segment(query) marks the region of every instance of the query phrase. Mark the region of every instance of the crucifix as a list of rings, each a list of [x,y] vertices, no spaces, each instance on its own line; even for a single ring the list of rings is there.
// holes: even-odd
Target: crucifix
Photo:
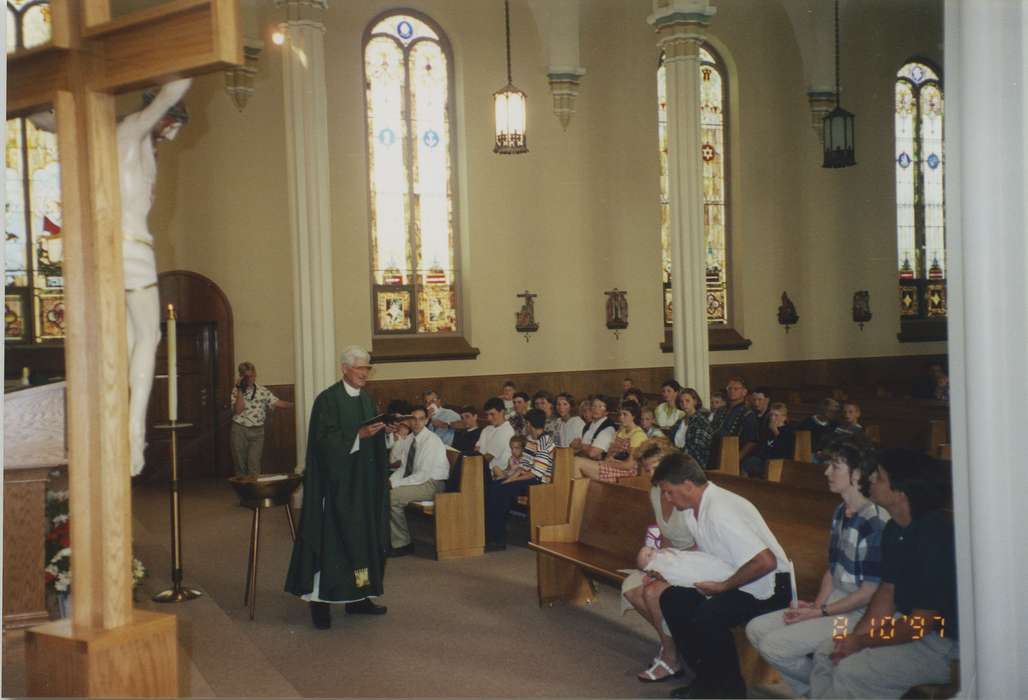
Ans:
[[[516,316],[516,330],[525,334],[526,343],[530,337],[528,334],[538,331],[539,326],[534,317],[534,299],[539,295],[526,290],[516,296],[525,300]]]
[[[51,0],[52,38],[48,44],[8,55],[8,119],[55,107],[61,168],[67,327],[65,357],[68,388],[67,416],[74,617],[30,629],[25,636],[28,695],[71,696],[174,696],[178,694],[176,624],[175,616],[133,610],[131,595],[131,502],[129,468],[127,359],[118,156],[116,147],[115,94],[239,65],[243,60],[238,0],[174,0],[112,19],[109,0]]]

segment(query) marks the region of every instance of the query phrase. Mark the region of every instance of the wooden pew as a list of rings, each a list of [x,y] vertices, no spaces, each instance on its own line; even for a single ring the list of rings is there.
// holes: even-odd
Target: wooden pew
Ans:
[[[715,436],[712,447],[711,464],[711,469],[718,470],[722,473],[740,475],[739,440],[737,436],[724,436],[719,438]]]
[[[484,555],[485,538],[483,465],[481,456],[466,456],[463,460],[459,493],[437,493],[433,502],[426,501],[414,502],[408,506],[434,518],[436,551],[436,560],[454,559]],[[457,451],[447,448],[447,455],[452,469],[460,455]]]
[[[567,521],[568,508],[573,469],[574,455],[572,448],[555,448],[554,469],[551,483],[530,486],[528,498],[530,530],[530,539],[535,542],[538,526],[563,523]]]
[[[547,569],[553,576],[537,579],[537,590],[540,605],[549,605],[557,601],[588,603],[594,599],[594,590],[585,573],[619,584],[627,576],[618,569],[632,569],[647,528],[654,518],[647,491],[585,478],[571,480],[568,517],[562,524],[540,525],[528,546],[538,552],[537,559],[549,559],[554,564]]]
[[[949,457],[943,457],[943,445],[948,449],[950,441],[949,436],[949,425],[948,420],[935,419],[930,421],[928,446],[928,454],[934,457],[942,459],[949,459]]]
[[[794,446],[793,459],[798,461],[807,462],[811,462],[813,457],[812,446],[812,435],[810,431],[804,430],[797,430],[795,433],[795,441]]]
[[[827,465],[814,464],[808,461],[797,460],[773,459],[768,461],[768,467],[767,480],[789,486],[793,486],[816,490],[827,490],[827,483],[824,474]]]

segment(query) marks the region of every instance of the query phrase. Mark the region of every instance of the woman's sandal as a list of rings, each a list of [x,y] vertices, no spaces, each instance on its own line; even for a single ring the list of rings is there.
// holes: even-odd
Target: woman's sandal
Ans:
[[[682,669],[676,670],[672,669],[664,660],[658,657],[653,659],[653,663],[651,667],[641,673],[637,677],[640,682],[649,683],[661,682],[673,678],[680,677],[683,673]],[[659,668],[663,668],[667,673],[667,675],[657,676],[656,672]]]

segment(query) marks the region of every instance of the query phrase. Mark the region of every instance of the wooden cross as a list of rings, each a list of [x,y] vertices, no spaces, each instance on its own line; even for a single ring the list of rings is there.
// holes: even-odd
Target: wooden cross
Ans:
[[[65,346],[72,556],[73,618],[66,635],[78,651],[55,653],[58,643],[44,652],[48,633],[28,634],[26,648],[29,694],[74,695],[166,695],[169,686],[144,678],[161,664],[141,662],[129,647],[147,638],[147,625],[154,629],[171,616],[133,612],[131,594],[131,507],[129,465],[127,359],[118,153],[116,144],[115,95],[157,83],[241,65],[243,57],[238,0],[171,0],[112,20],[109,0],[51,0],[52,40],[47,44],[8,55],[8,120],[54,106],[56,112],[64,225],[64,265],[67,317]],[[110,635],[123,629],[128,651],[95,651],[117,639]],[[165,654],[167,635],[158,643],[143,655]],[[175,658],[161,660],[174,674]],[[172,639],[170,655],[177,653]]]

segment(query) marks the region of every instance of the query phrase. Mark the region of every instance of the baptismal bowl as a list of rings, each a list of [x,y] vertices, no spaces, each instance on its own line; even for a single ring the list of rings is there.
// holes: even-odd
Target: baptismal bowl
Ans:
[[[289,503],[292,494],[302,481],[303,476],[298,474],[263,474],[258,477],[252,476],[236,476],[228,479],[240,500],[240,505],[251,508],[280,506]]]

